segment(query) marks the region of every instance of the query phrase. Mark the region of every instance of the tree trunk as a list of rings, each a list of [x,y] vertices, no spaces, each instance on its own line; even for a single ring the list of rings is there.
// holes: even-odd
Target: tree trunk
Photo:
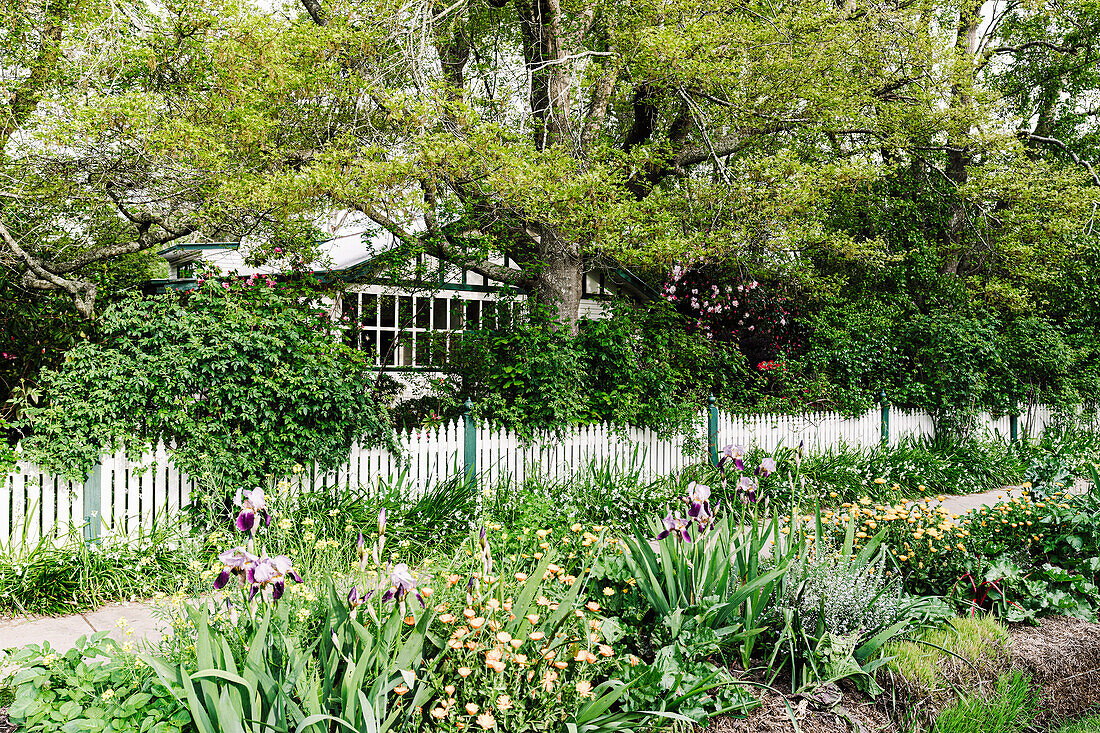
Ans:
[[[970,7],[964,7],[960,12],[955,45],[960,64],[966,64],[963,78],[956,80],[951,89],[951,107],[961,113],[962,119],[952,137],[947,155],[948,161],[945,173],[957,188],[963,186],[968,181],[968,167],[971,162],[971,151],[969,145],[971,126],[967,119],[972,102],[971,88],[974,81],[975,57],[978,46],[978,32],[982,17],[981,12],[983,4],[980,2]],[[965,237],[968,218],[965,201],[961,194],[956,194],[952,200],[947,236],[947,249],[941,269],[942,274],[958,275],[960,263],[965,256]]]
[[[524,267],[532,276],[532,285],[529,296],[533,315],[536,319],[547,319],[553,328],[563,330],[573,335],[578,332],[579,309],[581,297],[583,272],[583,261],[578,247],[562,240],[551,227],[540,227],[537,246],[531,263],[524,263]]]

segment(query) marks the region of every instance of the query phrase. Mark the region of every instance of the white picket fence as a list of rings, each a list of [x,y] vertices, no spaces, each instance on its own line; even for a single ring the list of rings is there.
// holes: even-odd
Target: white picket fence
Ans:
[[[819,451],[842,444],[855,447],[869,448],[881,444],[882,417],[880,408],[874,408],[861,415],[845,417],[832,412],[817,412],[794,415],[765,414],[749,415],[720,414],[718,424],[719,447],[729,444],[754,445],[769,452],[781,445],[792,448],[802,443],[807,451]],[[907,437],[926,437],[935,434],[933,417],[929,413],[904,411],[894,408],[889,411],[889,443],[894,446]],[[1052,412],[1049,407],[1039,406],[1019,417],[1018,428],[1021,434],[1039,435],[1052,421]],[[977,415],[976,428],[1009,437],[1012,419],[1006,415],[995,419],[988,411]]]
[[[5,492],[0,493],[0,538],[9,537],[13,543],[28,544],[87,525],[96,527],[94,534],[133,535],[187,505],[194,481],[173,467],[163,444],[137,461],[130,462],[123,452],[106,456],[87,482],[73,481],[48,473],[31,464],[19,461],[14,472],[4,479]],[[604,467],[639,470],[646,477],[664,476],[705,460],[709,436],[706,413],[702,414],[695,435],[664,436],[644,428],[592,425],[527,441],[513,433],[488,426],[473,427],[475,471],[480,481],[493,485],[519,485],[532,476],[562,480],[594,464]],[[398,455],[379,448],[352,447],[348,462],[327,473],[314,466],[288,478],[292,486],[341,489],[399,484],[410,494],[465,470],[466,431],[461,421],[435,429],[400,435]],[[782,445],[793,448],[802,442],[810,453],[837,446],[872,447],[881,441],[881,414],[877,408],[851,419],[825,412],[799,415],[717,415],[716,446],[738,443],[771,451]],[[929,414],[907,413],[894,409],[890,415],[890,442],[895,444],[905,436],[931,435],[933,427]],[[1040,406],[1020,418],[1019,430],[1036,436],[1052,422],[1051,410]],[[1009,417],[995,419],[983,414],[977,427],[1009,436]]]

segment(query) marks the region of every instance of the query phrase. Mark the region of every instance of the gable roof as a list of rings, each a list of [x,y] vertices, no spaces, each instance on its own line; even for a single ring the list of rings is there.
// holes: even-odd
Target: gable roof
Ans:
[[[324,258],[331,262],[331,267],[312,270],[315,276],[325,281],[339,280],[349,284],[384,284],[398,286],[421,287],[430,283],[384,274],[394,265],[393,256],[398,249],[389,235],[376,236],[364,243],[362,231],[332,238],[320,243]],[[175,244],[157,253],[171,264],[178,265],[201,261],[216,266],[220,271],[245,276],[254,274],[277,276],[286,270],[272,263],[261,266],[248,265],[240,242],[195,242]],[[651,300],[660,297],[656,291],[624,266],[615,264],[601,268],[606,278],[638,299]],[[467,284],[464,274],[461,285],[447,282],[443,275],[443,268],[438,268],[440,289],[483,291],[507,290],[523,293],[523,289],[503,284]],[[171,278],[147,281],[145,292],[163,292],[168,289],[187,290],[197,286],[196,278]],[[404,260],[411,263],[412,258],[431,255],[415,255]],[[506,256],[503,264],[509,264]]]

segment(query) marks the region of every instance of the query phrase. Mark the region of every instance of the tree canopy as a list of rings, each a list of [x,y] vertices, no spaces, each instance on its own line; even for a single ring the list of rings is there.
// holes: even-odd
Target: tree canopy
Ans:
[[[28,287],[66,289],[90,315],[89,292],[78,275],[88,262],[201,231],[311,249],[319,213],[351,209],[409,249],[431,251],[496,279],[526,287],[566,325],[575,322],[585,259],[607,257],[636,263],[726,259],[820,280],[805,252],[874,265],[896,255],[884,242],[884,221],[834,227],[845,197],[903,196],[921,213],[917,235],[943,273],[968,280],[979,295],[1028,301],[1031,283],[1073,256],[1074,234],[1088,229],[1099,189],[1091,163],[1096,138],[1088,101],[1097,88],[1094,34],[1100,14],[1086,1],[959,5],[936,0],[771,2],[471,0],[456,3],[312,0],[264,11],[239,0],[163,3],[40,0],[4,11],[6,119],[1,164],[6,248]],[[489,260],[504,251],[514,267]]]

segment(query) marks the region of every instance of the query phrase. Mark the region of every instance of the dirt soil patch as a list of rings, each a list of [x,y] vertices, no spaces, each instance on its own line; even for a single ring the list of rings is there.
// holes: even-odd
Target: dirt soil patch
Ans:
[[[753,690],[753,695],[763,703],[743,718],[719,717],[712,721],[701,733],[792,733],[795,729],[790,721],[792,712],[802,733],[884,733],[898,730],[884,712],[852,687],[830,685],[810,695],[785,695],[778,691]]]

